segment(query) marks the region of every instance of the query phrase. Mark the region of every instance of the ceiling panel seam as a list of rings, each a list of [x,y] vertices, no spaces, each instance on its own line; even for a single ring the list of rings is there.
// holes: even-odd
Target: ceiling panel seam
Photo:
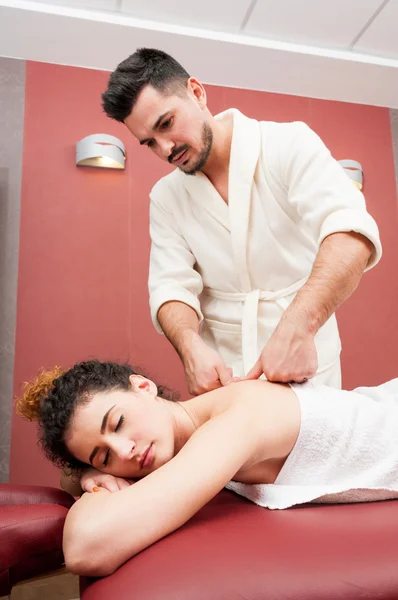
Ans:
[[[353,49],[356,44],[368,29],[389,2],[391,0],[383,0],[383,1],[379,7],[375,12],[368,20],[359,32],[355,37],[348,47],[349,49]]]
[[[245,28],[251,16],[256,5],[258,0],[251,0],[251,1],[244,17],[241,24],[239,31],[243,31]]]

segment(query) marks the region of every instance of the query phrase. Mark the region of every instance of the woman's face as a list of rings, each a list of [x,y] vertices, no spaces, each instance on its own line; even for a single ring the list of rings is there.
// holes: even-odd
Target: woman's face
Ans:
[[[132,389],[128,391],[117,390],[97,393],[88,402],[77,407],[72,421],[71,430],[66,440],[66,445],[73,456],[82,462],[89,464],[99,470],[119,477],[130,478],[140,478],[155,470],[170,460],[175,455],[175,422],[167,401],[157,398],[157,388],[151,381],[143,377],[131,375]]]

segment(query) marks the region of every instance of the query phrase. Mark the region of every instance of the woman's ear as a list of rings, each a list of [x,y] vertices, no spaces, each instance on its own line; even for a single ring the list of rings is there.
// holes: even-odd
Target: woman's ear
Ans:
[[[129,378],[133,391],[139,393],[145,393],[151,396],[156,397],[158,392],[157,387],[154,382],[140,375],[132,374]]]

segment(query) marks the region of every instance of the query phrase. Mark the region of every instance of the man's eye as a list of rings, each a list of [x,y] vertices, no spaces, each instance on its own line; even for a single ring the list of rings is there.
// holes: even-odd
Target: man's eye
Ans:
[[[167,129],[171,126],[172,122],[172,118],[168,119],[162,123],[161,128],[163,130]]]
[[[147,143],[147,147],[150,148],[152,148],[153,147],[155,142],[153,141],[155,140],[149,140]]]
[[[121,415],[121,416],[116,426],[115,431],[116,432],[121,428],[124,421],[124,415]]]

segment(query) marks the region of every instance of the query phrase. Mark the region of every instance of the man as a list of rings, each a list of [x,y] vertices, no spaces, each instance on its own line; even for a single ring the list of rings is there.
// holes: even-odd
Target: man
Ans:
[[[152,319],[157,330],[164,333],[176,349],[184,365],[190,393],[199,394],[227,383],[234,377],[258,378],[264,374],[270,381],[301,382],[313,377],[318,382],[340,387],[340,341],[334,313],[356,288],[364,271],[375,265],[382,255],[377,225],[366,210],[364,199],[317,135],[303,123],[257,122],[232,109],[214,117],[207,108],[205,87],[170,56],[158,50],[140,49],[120,64],[111,75],[107,90],[103,95],[103,106],[108,116],[124,123],[140,143],[178,168],[157,183],[151,193],[150,219],[152,244],[149,283]]]

